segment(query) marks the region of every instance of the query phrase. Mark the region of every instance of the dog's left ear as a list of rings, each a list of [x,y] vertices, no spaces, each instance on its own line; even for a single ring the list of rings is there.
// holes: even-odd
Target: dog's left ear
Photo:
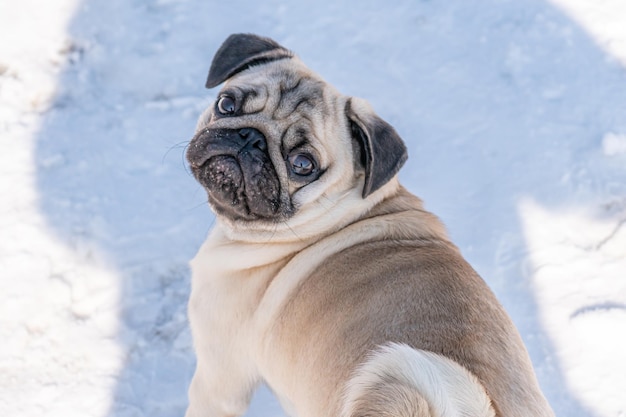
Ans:
[[[408,157],[407,149],[403,141],[394,128],[375,114],[367,102],[361,99],[350,98],[346,105],[346,115],[349,121],[352,136],[361,147],[361,157],[365,170],[365,182],[362,194],[363,199],[380,188],[395,176],[406,161]]]
[[[271,39],[251,34],[233,34],[228,37],[220,47],[213,58],[206,84],[206,88],[212,88],[222,83],[236,74],[254,65],[258,65],[281,59],[293,57],[293,53],[280,45]]]

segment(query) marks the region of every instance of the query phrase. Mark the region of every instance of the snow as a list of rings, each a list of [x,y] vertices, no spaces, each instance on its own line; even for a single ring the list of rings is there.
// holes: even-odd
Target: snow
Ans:
[[[623,1],[554,0],[400,1],[394,3],[335,1],[208,2],[197,0],[57,0],[53,2],[0,0],[0,265],[0,416],[182,416],[194,362],[185,309],[189,283],[188,263],[213,223],[203,190],[195,183],[184,164],[184,151],[200,112],[215,96],[203,86],[212,55],[230,32],[252,32],[270,36],[289,48],[344,93],[365,97],[404,137],[411,155],[400,179],[445,221],[455,242],[496,293],[522,333],[541,384],[557,415],[580,417],[616,417],[626,415],[626,169],[626,8]],[[248,416],[283,415],[275,399],[263,389],[251,406]]]
[[[610,132],[605,135],[602,142],[603,152],[608,156],[612,156],[626,153],[626,135],[621,135],[615,134]]]

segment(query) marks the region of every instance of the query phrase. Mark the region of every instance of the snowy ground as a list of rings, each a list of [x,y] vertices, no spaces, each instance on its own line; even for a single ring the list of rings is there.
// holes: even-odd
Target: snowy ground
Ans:
[[[270,36],[293,50],[343,92],[364,97],[405,137],[411,156],[401,175],[403,182],[446,222],[455,241],[507,307],[528,345],[539,379],[557,415],[577,417],[626,417],[626,63],[626,3],[621,0],[499,0],[330,1],[326,2],[158,0],[0,0],[0,381],[0,416],[62,416],[125,417],[182,415],[194,362],[184,310],[190,281],[187,265],[213,222],[202,191],[186,170],[182,155],[199,113],[213,98],[203,85],[212,54],[230,32],[253,32]],[[249,416],[277,416],[282,412],[265,390],[255,400]]]

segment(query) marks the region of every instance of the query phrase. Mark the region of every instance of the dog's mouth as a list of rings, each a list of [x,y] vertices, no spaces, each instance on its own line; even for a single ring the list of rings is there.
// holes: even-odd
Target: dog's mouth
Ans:
[[[207,191],[210,204],[217,213],[234,220],[245,220],[274,219],[280,211],[280,183],[268,153],[265,136],[256,129],[246,128],[237,130],[231,129],[209,129],[199,132],[191,141],[187,153],[187,158],[194,176]]]

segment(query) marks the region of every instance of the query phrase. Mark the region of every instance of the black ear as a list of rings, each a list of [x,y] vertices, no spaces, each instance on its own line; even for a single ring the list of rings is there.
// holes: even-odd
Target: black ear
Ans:
[[[281,59],[293,57],[293,53],[280,45],[271,39],[251,34],[233,34],[228,37],[217,51],[212,62],[206,84],[206,88],[212,88],[222,83],[234,75],[252,66],[261,64]]]
[[[360,144],[362,159],[365,169],[365,181],[362,196],[366,197],[387,183],[400,169],[406,161],[408,157],[407,149],[403,141],[393,127],[379,117],[364,102],[354,103],[355,99],[349,99],[346,106],[346,114],[349,120],[352,137]]]

